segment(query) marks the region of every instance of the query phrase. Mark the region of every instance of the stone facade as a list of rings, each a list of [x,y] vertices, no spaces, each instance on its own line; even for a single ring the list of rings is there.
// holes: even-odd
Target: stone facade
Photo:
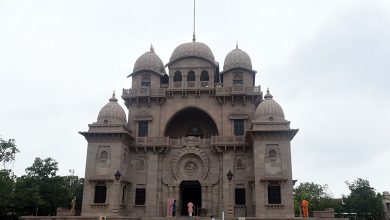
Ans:
[[[94,216],[98,215],[138,217],[142,218],[170,216],[168,201],[171,197],[177,201],[177,215],[187,215],[186,205],[190,200],[195,206],[195,214],[203,216],[220,216],[223,210],[226,217],[253,217],[258,219],[275,218],[294,218],[294,212],[292,191],[293,187],[290,142],[298,130],[289,128],[289,121],[285,120],[283,110],[268,91],[264,97],[260,86],[254,86],[255,75],[249,55],[237,47],[226,56],[222,72],[209,47],[205,44],[193,41],[179,45],[174,51],[167,65],[163,64],[152,48],[136,60],[133,72],[128,76],[132,78],[132,85],[130,89],[123,89],[122,98],[128,110],[128,119],[113,94],[108,104],[102,108],[95,123],[90,124],[88,132],[79,132],[87,139],[88,143],[82,216]]]

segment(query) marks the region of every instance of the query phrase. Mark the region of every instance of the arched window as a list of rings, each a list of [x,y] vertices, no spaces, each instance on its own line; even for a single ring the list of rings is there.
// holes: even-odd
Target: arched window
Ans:
[[[241,159],[237,159],[236,166],[236,168],[243,168],[242,160]]]
[[[167,74],[165,74],[165,75],[160,77],[160,84],[163,85],[164,84],[168,84],[169,82],[169,78]]]
[[[100,158],[101,162],[106,162],[108,159],[108,155],[107,151],[102,151],[100,154]]]
[[[174,74],[174,76],[173,81],[176,82],[181,82],[182,80],[182,75],[180,71],[176,71]]]
[[[200,81],[209,81],[209,75],[207,70],[203,70],[201,73],[200,77]]]
[[[189,71],[187,74],[187,81],[195,81],[195,73],[193,71]]]
[[[150,74],[145,74],[141,76],[141,86],[150,87],[150,84],[151,78]]]
[[[242,73],[234,73],[233,78],[233,84],[243,84],[243,77]]]

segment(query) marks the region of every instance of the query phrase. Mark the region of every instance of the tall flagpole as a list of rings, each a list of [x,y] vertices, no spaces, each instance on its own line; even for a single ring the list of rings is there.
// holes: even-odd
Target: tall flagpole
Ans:
[[[194,9],[193,14],[193,39],[192,39],[194,43],[196,41],[195,34],[195,0],[193,2],[193,11]]]

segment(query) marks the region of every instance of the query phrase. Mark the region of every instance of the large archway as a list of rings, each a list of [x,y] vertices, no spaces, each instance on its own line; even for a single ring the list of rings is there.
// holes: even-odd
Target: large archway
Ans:
[[[192,136],[203,138],[210,138],[211,136],[218,135],[218,130],[216,125],[214,121],[209,114],[198,108],[194,107],[188,107],[181,110],[174,115],[168,122],[164,132],[164,136],[168,136],[173,139],[178,138]]]
[[[202,206],[201,201],[201,186],[199,182],[200,181],[182,181],[180,186],[181,208],[181,214],[185,216],[188,216],[187,203],[192,202],[193,204],[193,216],[199,215],[199,211]]]

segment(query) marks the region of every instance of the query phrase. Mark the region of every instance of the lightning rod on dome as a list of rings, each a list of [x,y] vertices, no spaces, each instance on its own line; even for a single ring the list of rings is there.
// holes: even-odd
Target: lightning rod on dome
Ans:
[[[195,42],[196,41],[195,32],[195,0],[193,2],[193,37],[192,41]]]

